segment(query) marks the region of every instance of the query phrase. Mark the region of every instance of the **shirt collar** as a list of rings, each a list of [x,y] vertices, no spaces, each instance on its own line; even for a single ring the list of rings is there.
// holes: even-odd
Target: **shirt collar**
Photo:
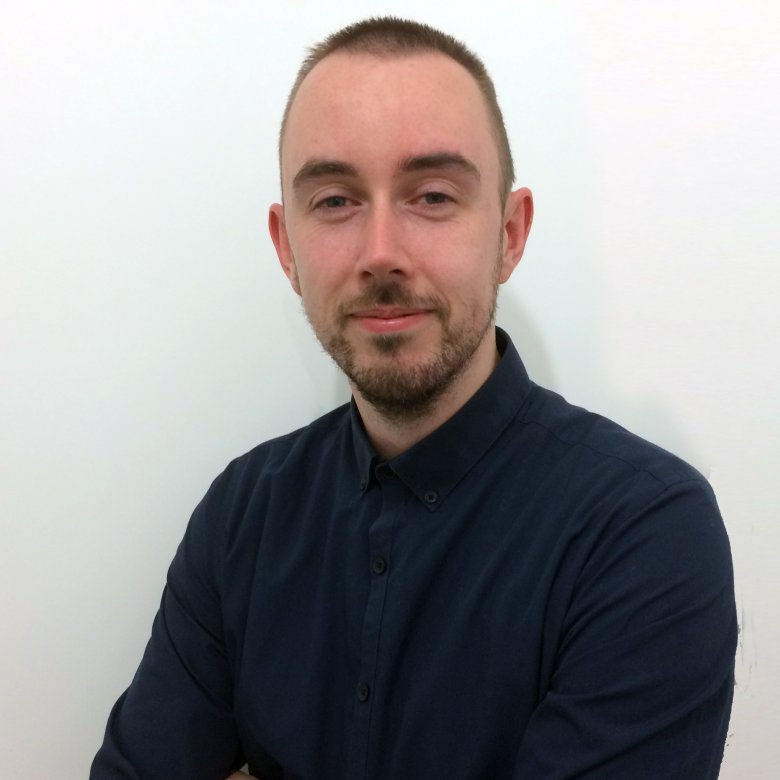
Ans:
[[[435,512],[449,494],[491,446],[519,411],[531,388],[532,384],[517,351],[508,335],[501,328],[496,328],[496,342],[500,357],[498,365],[482,386],[457,413],[432,433],[405,452],[389,461],[388,465],[426,507]],[[353,399],[351,406],[352,430],[356,456],[363,489],[370,485],[373,468],[379,461],[365,434],[358,410]]]

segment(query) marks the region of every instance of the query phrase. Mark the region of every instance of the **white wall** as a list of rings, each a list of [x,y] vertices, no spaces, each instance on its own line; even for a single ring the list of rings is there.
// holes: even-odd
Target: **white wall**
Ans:
[[[509,124],[520,181],[536,192],[537,219],[525,260],[503,293],[498,320],[514,334],[534,378],[685,456],[713,480],[732,540],[742,632],[737,661],[737,689],[723,778],[775,778],[778,764],[780,593],[774,554],[779,545],[777,470],[780,463],[778,265],[778,4],[771,2],[627,0],[491,3],[288,2],[271,11],[259,2],[0,2],[0,627],[0,776],[85,777],[112,702],[129,682],[146,640],[167,567],[193,506],[225,463],[257,442],[308,421],[347,397],[344,384],[311,337],[265,235],[266,208],[278,195],[274,142],[283,102],[304,47],[337,27],[375,11],[412,15],[461,36],[483,56],[494,76]]]

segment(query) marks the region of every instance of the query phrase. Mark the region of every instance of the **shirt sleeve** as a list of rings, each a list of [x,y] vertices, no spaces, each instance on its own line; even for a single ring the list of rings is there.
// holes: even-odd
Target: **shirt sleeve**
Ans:
[[[243,764],[239,742],[232,712],[232,683],[225,645],[220,599],[223,540],[220,529],[209,523],[209,498],[208,494],[195,511],[170,568],[162,599],[142,661],[131,684],[112,709],[103,742],[91,768],[90,780],[124,779],[143,780],[221,780]]]
[[[718,777],[731,706],[737,631],[730,550],[725,530],[711,490],[704,480],[692,480],[667,488],[627,521],[607,522],[582,568],[565,619],[549,687],[532,716],[522,741],[513,776],[519,780],[616,780],[652,778],[702,780]]]

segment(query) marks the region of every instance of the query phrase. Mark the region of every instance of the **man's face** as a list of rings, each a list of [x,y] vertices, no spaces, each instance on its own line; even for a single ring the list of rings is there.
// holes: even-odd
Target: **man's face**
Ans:
[[[390,418],[405,419],[421,414],[463,377],[477,358],[495,355],[492,326],[498,284],[508,278],[520,256],[528,225],[507,224],[507,214],[526,209],[523,219],[530,223],[530,194],[519,190],[502,209],[498,153],[483,98],[470,74],[456,62],[436,52],[389,58],[339,52],[322,60],[304,80],[291,108],[282,145],[283,206],[271,207],[270,228],[282,264],[319,339],[362,396]]]

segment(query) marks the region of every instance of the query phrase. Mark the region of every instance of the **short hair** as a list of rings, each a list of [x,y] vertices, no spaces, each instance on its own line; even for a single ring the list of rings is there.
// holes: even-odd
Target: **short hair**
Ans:
[[[307,57],[303,60],[288,98],[282,121],[279,139],[280,165],[282,142],[292,104],[303,81],[316,65],[329,55],[338,51],[369,54],[379,57],[403,56],[421,52],[439,52],[452,59],[464,67],[474,79],[486,102],[497,147],[501,175],[502,201],[506,198],[512,187],[515,177],[512,157],[506,130],[493,83],[481,59],[457,39],[433,27],[413,21],[391,16],[370,18],[344,27],[310,48]]]

